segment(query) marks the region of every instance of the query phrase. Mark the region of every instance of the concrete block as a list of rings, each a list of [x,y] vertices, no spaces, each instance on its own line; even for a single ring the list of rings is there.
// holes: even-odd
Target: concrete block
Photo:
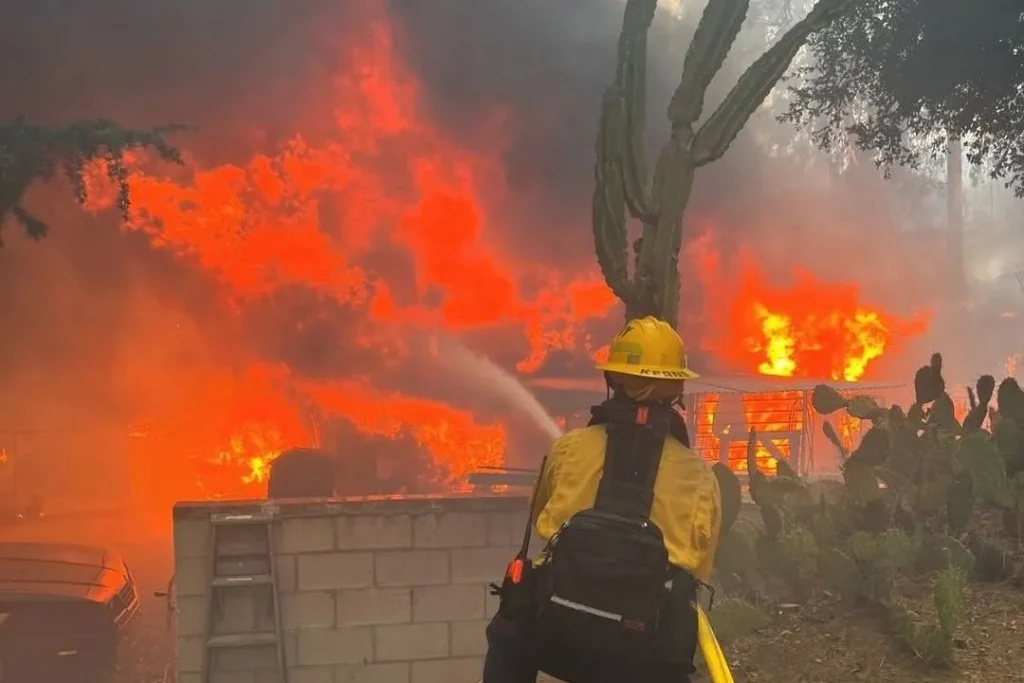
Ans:
[[[492,513],[488,515],[488,545],[495,547],[508,547],[513,548],[513,556],[521,546],[526,523],[528,516],[528,512],[525,508],[522,512],[506,512]],[[531,529],[532,536],[528,554],[532,557],[537,556],[543,548],[545,541],[536,535],[536,529]]]
[[[335,518],[336,546],[339,550],[390,549],[412,548],[412,518],[408,515],[350,515]]]
[[[483,671],[483,658],[477,657],[467,658],[447,659],[435,661],[417,661],[412,663],[411,683],[452,683],[456,681],[475,682],[481,679]]]
[[[186,558],[176,558],[174,581],[174,589],[176,596],[204,596],[209,586],[209,577],[210,567],[208,558],[202,557],[190,557]]]
[[[339,589],[369,587],[374,583],[374,559],[372,553],[335,553],[319,553],[299,555],[297,559],[297,583],[300,591],[329,589]]]
[[[486,628],[490,620],[484,619],[469,621],[455,621],[450,624],[451,632],[451,654],[456,657],[463,657],[484,656],[487,651]]]
[[[379,551],[374,554],[376,585],[383,587],[415,586],[447,584],[450,580],[448,551],[432,550],[401,550],[399,551]]]
[[[411,588],[375,588],[370,589],[338,591],[337,596],[337,607],[336,622],[338,626],[374,625],[379,624],[407,623],[412,621],[412,603]]]
[[[335,626],[335,594],[331,592],[301,592],[281,597],[283,624],[286,630],[301,630],[313,628],[330,628]]]
[[[177,639],[176,654],[177,670],[182,673],[201,673],[204,643],[205,639],[201,636],[179,636]]]
[[[484,583],[495,582],[500,584],[509,564],[517,553],[517,548],[510,546],[508,547],[494,547],[459,549],[452,549],[451,554],[451,583]]]
[[[285,655],[285,660],[288,665],[294,666],[298,660],[298,643],[297,645],[298,636],[297,632],[286,632],[284,633]]]
[[[262,645],[260,646],[217,649],[213,651],[211,660],[212,670],[235,671],[273,670],[278,667],[276,645]]]
[[[210,676],[210,683],[255,683],[255,673],[251,671],[221,671],[213,670]]]
[[[485,596],[485,617],[489,619],[493,618],[497,613],[500,603],[500,596],[492,595],[488,589]]]
[[[176,632],[178,636],[204,635],[206,623],[206,598],[197,596],[181,596],[176,600],[175,613],[175,622]]]
[[[449,625],[441,623],[375,626],[375,660],[379,662],[398,661],[409,661],[421,659],[441,658],[449,656]]]
[[[204,520],[182,520],[174,522],[173,528],[174,548],[174,554],[176,558],[195,557],[205,557],[209,555],[210,549],[210,523]]]
[[[500,547],[517,547],[521,545],[524,530],[529,511],[524,508],[524,510],[515,512],[495,512],[487,515],[488,527],[488,545]]]
[[[293,555],[278,555],[275,568],[276,572],[276,578],[279,592],[284,593],[289,593],[297,591],[297,556]]]
[[[348,627],[344,628],[322,629],[301,631],[297,633],[298,655],[294,663],[300,666],[310,666],[364,663],[373,661],[374,645],[372,627]]]
[[[328,517],[296,518],[283,520],[276,531],[277,549],[279,553],[300,553],[330,551],[334,549],[335,539],[334,520]]]
[[[218,546],[221,555],[226,556],[257,555],[267,555],[267,545],[266,530],[260,526],[232,525],[218,529]]]
[[[216,620],[213,626],[213,633],[235,633],[256,631],[257,597],[252,589],[236,588],[227,590],[220,590],[214,595],[213,614]]]
[[[377,663],[358,665],[339,665],[334,668],[334,683],[409,683],[410,675],[410,665],[406,662],[391,662],[389,663]]]
[[[478,584],[460,584],[458,585],[419,587],[413,589],[413,622],[472,620],[485,618],[485,586]]]
[[[413,536],[414,546],[418,548],[453,548],[482,546],[487,543],[488,527],[487,515],[480,513],[450,512],[421,515],[415,518],[413,524]]]
[[[288,683],[334,683],[334,667],[329,665],[323,666],[306,666],[288,667]],[[265,681],[258,677],[257,683],[284,683],[280,679],[278,672],[268,672],[273,677]]]
[[[256,619],[255,630],[261,632],[267,632],[275,630],[276,616],[273,601],[273,597],[272,592],[268,586],[266,590],[260,591],[258,600],[255,605],[256,609],[255,615]],[[284,596],[278,596],[283,599]]]

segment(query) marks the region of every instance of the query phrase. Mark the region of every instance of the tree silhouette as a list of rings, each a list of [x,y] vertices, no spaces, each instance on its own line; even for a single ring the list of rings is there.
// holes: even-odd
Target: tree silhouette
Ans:
[[[862,0],[852,10],[809,40],[814,64],[802,70],[800,84],[791,89],[792,105],[782,119],[806,128],[821,148],[830,150],[851,141],[861,148],[875,152],[881,166],[903,165],[912,168],[947,153],[947,142],[962,139],[968,160],[975,164],[986,163],[992,176],[1004,180],[1024,197],[1024,62],[1024,16],[1019,0]]]
[[[126,128],[105,119],[82,121],[63,127],[31,125],[20,119],[10,124],[0,124],[0,227],[9,215],[22,225],[31,238],[39,239],[46,235],[47,227],[44,222],[27,211],[22,204],[24,194],[34,182],[48,180],[59,172],[64,172],[71,182],[79,202],[84,203],[86,196],[84,173],[88,163],[98,159],[104,161],[106,173],[119,187],[119,207],[126,220],[130,205],[130,192],[124,154],[129,149],[152,148],[162,159],[176,163],[182,163],[179,151],[168,143],[164,136],[187,128],[179,124],[139,130]]]

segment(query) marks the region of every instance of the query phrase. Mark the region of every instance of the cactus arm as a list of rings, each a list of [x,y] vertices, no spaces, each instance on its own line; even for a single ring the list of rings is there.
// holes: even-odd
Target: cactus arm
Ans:
[[[669,105],[668,116],[674,126],[691,127],[701,114],[707,89],[724,62],[746,17],[749,7],[749,0],[710,0],[702,15],[685,57],[682,77]]]
[[[656,10],[657,0],[628,0],[618,46],[618,64],[615,85],[618,89],[624,129],[621,138],[621,157],[626,205],[633,217],[645,223],[653,223],[655,210],[647,193],[647,183],[644,147],[644,128],[646,113],[646,91],[647,35]]]
[[[678,320],[679,287],[678,258],[681,245],[681,219],[692,188],[694,169],[690,159],[685,131],[673,132],[673,138],[663,147],[656,166],[654,188],[654,197],[659,209],[656,225],[644,225],[643,240],[638,254],[635,279],[636,295],[641,301],[644,314],[656,316],[673,324]]]
[[[750,117],[761,104],[788,68],[792,60],[809,35],[827,27],[831,22],[860,0],[818,0],[808,15],[790,29],[767,51],[748,68],[717,109],[700,128],[694,137],[693,150],[695,165],[701,166],[721,157]]]
[[[659,161],[663,169],[655,196],[660,209],[652,259],[659,274],[655,298],[660,317],[676,325],[679,308],[679,255],[682,239],[682,217],[690,196],[694,177],[694,168],[690,155],[673,139],[665,148],[665,153]]]
[[[621,115],[616,98],[615,87],[606,92],[600,118],[596,149],[597,155],[595,166],[595,187],[592,206],[592,227],[598,264],[609,287],[618,298],[628,304],[633,295],[633,284],[629,279],[627,265],[628,251],[623,180],[616,152],[619,144],[615,119]]]

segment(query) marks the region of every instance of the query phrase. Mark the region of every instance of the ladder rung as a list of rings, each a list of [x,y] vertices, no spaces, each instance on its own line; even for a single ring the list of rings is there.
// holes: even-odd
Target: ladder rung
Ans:
[[[212,525],[265,525],[273,522],[275,518],[272,513],[261,512],[259,513],[221,513],[211,514],[210,520]]]
[[[258,574],[254,575],[222,576],[214,577],[212,583],[213,587],[244,586],[269,585],[273,583],[273,576],[270,574]]]
[[[257,646],[277,644],[278,640],[277,635],[273,632],[254,632],[248,633],[224,634],[213,636],[207,641],[208,648],[224,648]]]

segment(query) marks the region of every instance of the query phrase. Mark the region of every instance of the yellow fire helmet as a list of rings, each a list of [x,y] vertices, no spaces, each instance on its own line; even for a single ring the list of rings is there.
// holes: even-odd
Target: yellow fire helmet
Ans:
[[[597,370],[650,379],[677,380],[693,379],[699,376],[688,368],[685,344],[672,326],[652,316],[631,320],[612,342],[607,362],[597,365]]]

